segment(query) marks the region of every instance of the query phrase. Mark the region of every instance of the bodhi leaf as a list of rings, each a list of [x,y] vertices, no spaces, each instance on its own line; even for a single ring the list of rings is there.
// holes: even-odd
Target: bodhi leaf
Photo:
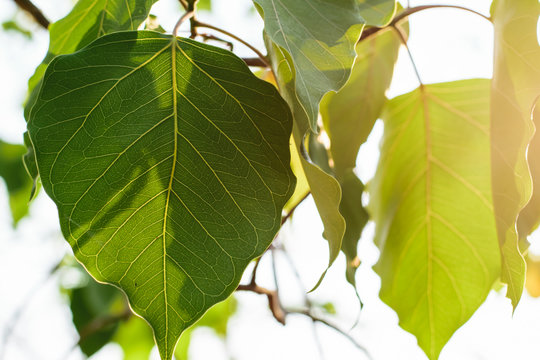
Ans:
[[[44,188],[57,205],[63,234],[73,248],[76,257],[97,280],[116,285],[126,292],[133,310],[151,323],[162,359],[171,360],[179,335],[214,304],[225,299],[236,289],[245,267],[268,247],[280,226],[282,208],[294,189],[295,180],[289,167],[290,157],[288,144],[291,128],[291,112],[273,86],[255,77],[242,60],[226,50],[149,31],[115,33],[101,38],[77,53],[57,57],[49,66],[28,126]]]
[[[329,268],[339,254],[345,229],[345,222],[339,210],[341,195],[341,189],[336,179],[308,160],[301,154],[306,152],[303,145],[304,135],[309,131],[309,124],[305,110],[298,101],[295,95],[295,88],[294,73],[290,57],[279,47],[266,38],[266,44],[274,71],[277,75],[277,81],[282,95],[289,104],[293,112],[294,119],[293,126],[293,138],[300,160],[302,168],[316,206],[324,226],[323,236],[329,243]],[[324,277],[324,272],[314,288],[318,286]]]
[[[364,24],[364,20],[360,15],[356,0],[254,0],[255,4],[259,6],[265,21],[265,31],[269,38],[290,56],[290,62],[295,78],[294,96],[305,114],[301,120],[307,122],[312,131],[316,132],[319,104],[324,94],[332,90],[338,90],[347,82],[356,55],[354,49]]]
[[[333,162],[333,169],[343,191],[340,209],[347,225],[343,240],[342,249],[347,259],[347,279],[351,284],[356,285],[354,276],[359,263],[357,256],[357,245],[364,227],[368,219],[366,212],[362,205],[362,194],[364,187],[363,183],[357,178],[353,171],[356,166],[356,160],[360,146],[365,142],[382,110],[386,100],[386,91],[390,85],[394,68],[401,42],[392,29],[385,29],[366,39],[359,42],[356,48],[358,55],[352,71],[351,77],[345,86],[338,92],[329,92],[323,99],[321,103],[321,115],[325,130],[330,140],[330,151]]]
[[[369,208],[376,225],[375,239],[381,251],[380,259],[375,268],[381,278],[380,298],[397,312],[401,327],[415,335],[420,346],[431,360],[437,359],[442,348],[458,328],[467,321],[484,300],[500,273],[500,258],[491,193],[490,139],[489,128],[489,80],[467,80],[448,83],[422,86],[414,91],[391,100],[383,114],[385,128],[378,170],[369,188],[371,201]]]
[[[531,177],[526,157],[528,145],[533,134],[532,110],[540,91],[540,49],[537,38],[537,24],[540,11],[540,3],[536,0],[513,1],[509,0],[495,0],[492,6],[495,44],[494,50],[495,58],[491,97],[492,161],[493,195],[499,242],[502,250],[502,281],[508,284],[507,293],[515,309],[523,291],[525,272],[525,262],[518,248],[518,235],[516,229],[516,223],[519,213],[530,199],[532,192]]]
[[[26,150],[25,146],[6,143],[0,140],[0,177],[5,181],[9,196],[9,201],[14,226],[28,213],[28,206],[32,185],[31,181],[28,177],[22,160]]]

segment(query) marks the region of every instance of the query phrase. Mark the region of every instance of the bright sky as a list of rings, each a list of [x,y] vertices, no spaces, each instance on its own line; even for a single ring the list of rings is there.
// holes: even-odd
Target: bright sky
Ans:
[[[492,32],[490,24],[482,18],[457,10],[440,9],[422,12],[411,17],[410,48],[424,83],[430,83],[477,77],[490,78],[492,71]],[[30,217],[22,221],[17,230],[11,228],[5,186],[0,182],[0,337],[5,330],[5,324],[15,309],[68,249],[61,238],[54,204],[42,193],[33,205]],[[443,351],[440,360],[466,359],[537,359],[540,355],[540,300],[524,296],[513,317],[509,301],[501,294],[491,293],[486,302],[466,325],[457,332]],[[241,303],[239,314],[230,322],[230,335],[225,348],[238,360],[319,359],[310,321],[301,317],[290,317],[287,327],[280,326],[269,314],[265,298],[251,294],[237,294]],[[27,307],[15,331],[6,354],[7,360],[62,360],[77,338],[64,297],[58,293],[58,277],[44,284]],[[357,279],[365,306],[358,326],[352,330],[352,335],[368,348],[374,360],[425,359],[413,336],[400,329],[396,314],[378,299],[379,279],[371,269],[379,253],[371,241],[374,228],[371,224],[364,233],[359,252],[362,260]],[[12,142],[21,142],[25,126],[21,108],[26,92],[26,80],[46,53],[48,38],[46,32],[38,30],[30,41],[17,34],[0,32],[0,68],[2,111],[0,138]],[[327,248],[313,203],[309,201],[298,210],[291,227],[282,232],[282,239],[290,251],[308,288],[315,283],[327,260]],[[262,22],[255,17],[246,21],[250,0],[214,0],[214,15],[201,14],[202,19],[230,30],[262,49]],[[312,298],[321,302],[333,301],[338,311],[337,320],[347,330],[356,320],[356,302],[354,294],[344,279],[344,258],[340,257]],[[366,358],[341,336],[323,326],[317,326],[326,359]],[[225,347],[207,331],[199,331],[194,338],[191,351],[193,359],[224,359]],[[392,97],[414,89],[418,84],[406,53],[401,51],[395,79],[387,96]],[[374,172],[382,126],[377,124],[375,131],[361,151],[358,173],[363,180],[368,180]],[[281,286],[287,304],[296,305],[301,298],[282,258],[278,258]],[[170,30],[179,14],[175,0],[161,0],[154,9],[165,29]],[[37,4],[51,20],[65,16],[71,6],[71,0],[35,0]],[[477,10],[488,15],[490,0],[411,1],[411,5],[440,3],[472,6]],[[121,349],[109,345],[92,359],[121,359]],[[10,19],[17,9],[10,0],[0,2],[0,22]],[[273,287],[268,256],[261,265],[260,281],[263,286]],[[238,55],[252,56],[249,50],[237,45]],[[68,359],[75,360],[83,357],[75,351]],[[533,244],[533,250],[540,249],[539,244]]]

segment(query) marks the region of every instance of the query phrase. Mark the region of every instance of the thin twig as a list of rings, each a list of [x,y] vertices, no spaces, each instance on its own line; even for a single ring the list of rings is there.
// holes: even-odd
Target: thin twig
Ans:
[[[466,11],[472,13],[481,17],[491,22],[491,18],[483,14],[472,9],[456,5],[444,5],[425,5],[407,8],[400,13],[396,15],[392,21],[388,26],[384,27],[372,27],[363,31],[361,37],[359,41],[361,41],[384,29],[388,27],[394,27],[402,21],[406,19],[411,15],[418,12],[431,9],[440,8],[445,8],[456,9]]]
[[[209,40],[211,40],[223,43],[228,47],[231,52],[233,51],[234,44],[231,42],[220,38],[212,34],[197,34],[204,40],[202,41],[206,42]]]
[[[343,330],[338,326],[322,318],[315,315],[310,311],[305,309],[286,309],[286,314],[294,314],[303,315],[308,317],[314,322],[318,322],[323,324],[339,333],[349,340],[356,348],[365,353],[366,356],[371,359],[371,356],[366,348],[355,340],[350,334]]]
[[[193,17],[195,13],[194,12],[193,10],[186,12],[177,22],[174,28],[172,33],[173,37],[177,38],[178,31],[183,22]]]
[[[409,47],[407,43],[407,40],[403,32],[399,26],[392,26],[392,29],[394,29],[398,35],[400,39],[400,40],[405,47],[409,56],[412,65],[415,73],[420,85],[420,88],[423,88],[423,83],[420,76],[419,71],[417,67]]]
[[[50,22],[45,16],[40,9],[33,4],[30,0],[13,0],[21,9],[25,11],[41,26],[46,29],[48,29]]]
[[[271,67],[267,60],[265,56],[255,47],[239,37],[231,33],[226,30],[220,28],[200,21],[193,18],[192,25],[196,28],[201,27],[211,29],[219,32],[241,43],[247,47],[255,53],[260,59],[264,64],[265,67]]]

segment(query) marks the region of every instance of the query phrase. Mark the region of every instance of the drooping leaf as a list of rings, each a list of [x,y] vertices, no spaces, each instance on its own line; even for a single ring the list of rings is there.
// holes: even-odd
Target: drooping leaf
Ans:
[[[101,38],[84,49],[73,54],[57,57],[49,66],[28,126],[44,188],[58,206],[61,227],[76,256],[91,274],[99,280],[117,285],[126,292],[133,310],[151,323],[162,359],[171,359],[179,335],[214,304],[225,299],[236,289],[245,267],[268,247],[280,225],[282,207],[293,192],[295,181],[289,166],[290,158],[288,144],[291,128],[291,117],[288,107],[272,85],[256,78],[241,59],[224,50],[185,39],[176,39],[153,31],[115,33]]]
[[[358,5],[360,12],[362,16],[365,20],[367,26],[373,26],[382,27],[389,24],[393,18],[396,12],[398,4],[396,0],[357,0]]]
[[[517,228],[520,240],[523,244],[527,242],[527,238],[533,231],[537,229],[540,222],[540,102],[537,102],[533,114],[534,123],[536,130],[528,149],[528,154],[527,156],[533,182],[533,191],[532,196],[529,202],[519,215],[517,224]]]
[[[92,279],[88,279],[87,283],[83,286],[73,289],[70,295],[70,307],[72,314],[73,323],[80,336],[80,340],[78,344],[82,352],[87,356],[92,356],[110,341],[117,330],[120,320],[118,320],[108,322],[104,319],[113,319],[114,307],[115,303],[124,303],[123,297],[120,291],[114,287],[97,283]]]
[[[355,45],[363,28],[364,20],[360,14],[356,0],[253,0],[263,14],[266,33],[271,40],[290,55],[290,64],[295,75],[294,94],[299,104],[303,109],[302,121],[307,121],[308,127],[315,133],[319,104],[324,94],[332,90],[339,90],[348,80],[355,56]]]
[[[21,145],[10,144],[0,140],[0,177],[5,181],[9,196],[9,201],[14,226],[28,213],[28,207],[32,185],[30,180],[27,175],[23,162],[23,156],[27,149]]]
[[[501,266],[491,192],[489,97],[489,80],[467,80],[425,86],[390,101],[383,114],[385,128],[379,165],[374,179],[370,184],[370,212],[376,224],[375,240],[381,251],[380,260],[374,268],[382,278],[380,297],[397,312],[402,327],[416,336],[420,346],[431,360],[437,359],[442,348],[458,328],[467,321],[484,300],[500,273]]]
[[[308,160],[304,143],[304,134],[309,131],[309,124],[306,112],[296,97],[294,72],[291,58],[279,47],[266,38],[266,44],[274,71],[277,75],[277,80],[282,95],[289,104],[292,110],[294,119],[293,124],[293,138],[307,182],[324,226],[323,236],[329,243],[329,267],[337,257],[341,248],[342,240],[345,229],[345,222],[339,210],[341,195],[341,189],[336,179]],[[319,285],[324,277],[324,273],[315,287]]]
[[[333,169],[342,189],[343,194],[340,209],[347,225],[343,240],[342,249],[347,258],[347,268],[346,273],[348,281],[354,285],[354,276],[359,263],[357,256],[357,245],[364,227],[368,219],[366,212],[362,205],[362,192],[365,187],[352,171],[356,166],[356,160],[360,146],[365,142],[382,110],[386,100],[386,91],[390,85],[394,68],[401,42],[392,29],[386,29],[358,43],[356,50],[358,56],[353,67],[351,77],[346,85],[338,92],[329,92],[323,99],[321,103],[321,115],[325,130],[330,140],[330,151],[333,163]]]
[[[516,223],[519,213],[528,202],[532,194],[531,177],[526,158],[527,147],[533,134],[532,109],[540,92],[540,50],[536,32],[540,6],[537,0],[512,1],[508,0],[494,0],[492,7],[492,16],[494,25],[495,53],[491,101],[493,195],[499,241],[502,251],[502,281],[508,285],[507,294],[515,309],[523,291],[525,272],[525,262],[519,250]]]

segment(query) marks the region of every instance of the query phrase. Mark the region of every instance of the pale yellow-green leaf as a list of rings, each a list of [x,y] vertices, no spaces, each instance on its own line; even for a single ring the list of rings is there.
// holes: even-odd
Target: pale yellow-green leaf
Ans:
[[[491,197],[490,135],[489,128],[489,80],[469,80],[425,86],[391,100],[383,114],[384,134],[379,165],[375,177],[370,185],[370,212],[376,224],[376,241],[382,253],[375,269],[381,277],[380,298],[397,312],[402,327],[416,336],[420,346],[431,360],[437,359],[443,347],[457,329],[467,321],[484,300],[500,273],[500,257]]]

